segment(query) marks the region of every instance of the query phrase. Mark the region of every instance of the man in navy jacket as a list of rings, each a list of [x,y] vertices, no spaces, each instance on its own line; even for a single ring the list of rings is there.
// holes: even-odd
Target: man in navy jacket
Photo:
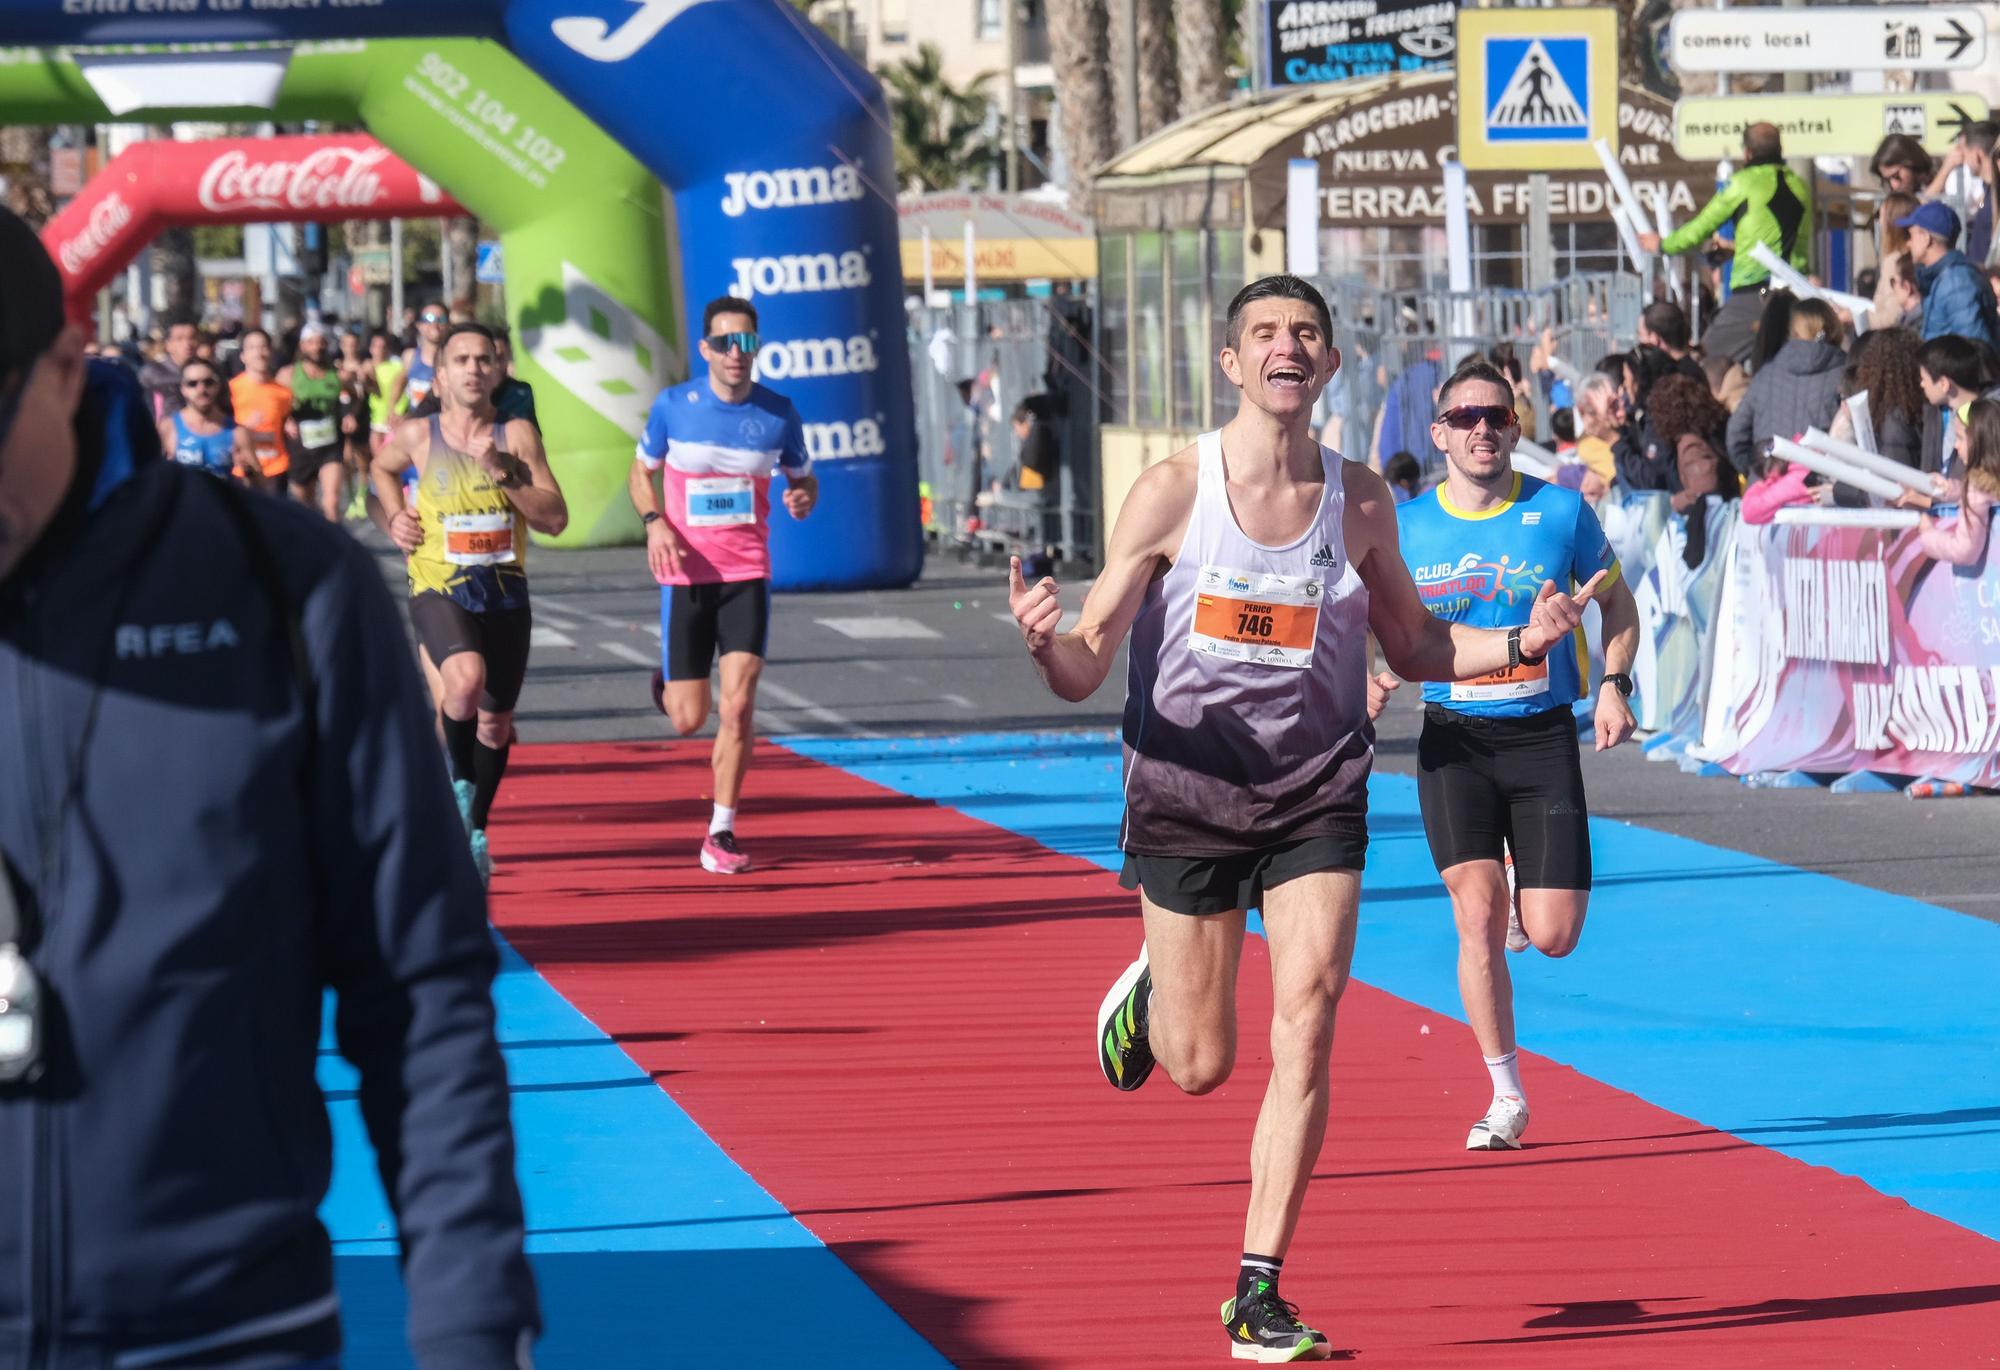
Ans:
[[[412,1348],[423,1370],[522,1368],[540,1319],[526,1259],[507,1092],[489,992],[497,957],[403,628],[370,557],[341,531],[282,501],[248,495],[205,472],[159,460],[136,384],[85,362],[81,335],[64,323],[58,276],[30,229],[0,208],[0,719],[0,844],[19,915],[13,939],[41,982],[39,1067],[0,1084],[0,1367],[314,1367],[334,1364],[340,1342],[330,1240],[315,1216],[331,1173],[330,1124],[314,1077],[324,989],[335,992],[338,1048],[358,1068],[360,1104],[401,1238]]]

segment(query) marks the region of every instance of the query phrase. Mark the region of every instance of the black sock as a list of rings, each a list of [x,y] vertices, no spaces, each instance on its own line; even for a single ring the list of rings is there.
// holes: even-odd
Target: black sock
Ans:
[[[479,742],[474,746],[472,768],[475,791],[471,811],[471,825],[474,830],[482,830],[486,828],[490,810],[505,771],[512,745],[506,745],[496,749]]]
[[[451,778],[455,781],[474,781],[473,761],[477,732],[477,717],[458,721],[447,715],[441,715],[442,730]]]
[[[1275,1289],[1283,1263],[1283,1258],[1245,1252],[1242,1256],[1236,1293],[1239,1302],[1250,1297],[1260,1283]]]

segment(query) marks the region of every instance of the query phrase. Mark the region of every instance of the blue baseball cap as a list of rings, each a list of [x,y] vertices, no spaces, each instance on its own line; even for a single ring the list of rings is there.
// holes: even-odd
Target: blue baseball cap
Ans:
[[[1919,227],[1949,245],[1955,245],[1961,229],[1960,217],[1947,205],[1937,201],[1930,201],[1919,205],[1911,214],[1894,222],[1896,227],[1902,228]]]

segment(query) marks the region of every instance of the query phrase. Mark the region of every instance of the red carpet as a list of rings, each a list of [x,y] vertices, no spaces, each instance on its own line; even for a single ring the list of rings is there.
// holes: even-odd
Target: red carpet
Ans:
[[[742,833],[761,870],[733,881],[705,875],[693,859],[707,815],[707,745],[522,747],[495,820],[495,919],[522,954],[661,1083],[702,1127],[948,1357],[964,1366],[1220,1364],[1229,1354],[1215,1312],[1232,1284],[1247,1193],[1247,1143],[1267,1068],[1268,975],[1259,939],[1244,955],[1242,1060],[1229,1086],[1205,1099],[1182,1098],[1161,1074],[1136,1096],[1116,1096],[1096,1073],[1089,1021],[1106,985],[1137,949],[1136,907],[1108,873],[997,829],[770,747],[758,752]],[[2000,1252],[1993,1243],[1844,1178],[1704,1128],[1560,1067],[1537,1062],[1533,1145],[1517,1155],[1470,1155],[1457,1148],[1487,1095],[1463,1026],[1359,984],[1343,1003],[1334,1064],[1334,1125],[1285,1275],[1286,1293],[1357,1362],[1378,1366],[1968,1366],[2000,1363]]]

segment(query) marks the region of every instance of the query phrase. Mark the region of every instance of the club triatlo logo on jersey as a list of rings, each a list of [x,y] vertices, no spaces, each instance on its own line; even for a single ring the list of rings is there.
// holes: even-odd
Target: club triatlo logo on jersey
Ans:
[[[1544,564],[1513,561],[1504,553],[1496,561],[1476,551],[1466,553],[1456,561],[1411,566],[1412,577],[1426,606],[1436,616],[1453,617],[1469,609],[1474,599],[1490,602],[1499,599],[1510,605],[1524,600],[1533,602],[1544,577]]]
[[[1324,587],[1318,578],[1204,565],[1198,573],[1193,620],[1188,637],[1189,650],[1209,656],[1247,663],[1297,669],[1311,667]]]

